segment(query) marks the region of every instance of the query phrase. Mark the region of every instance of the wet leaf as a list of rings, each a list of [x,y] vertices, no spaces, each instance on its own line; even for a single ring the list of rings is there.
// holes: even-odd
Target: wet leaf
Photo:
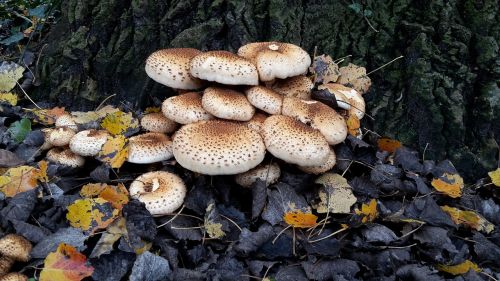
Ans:
[[[471,269],[477,272],[480,272],[481,270],[478,266],[478,265],[474,263],[469,260],[467,260],[462,263],[455,265],[448,265],[440,264],[435,267],[440,271],[449,273],[453,275],[459,275],[467,273]]]
[[[377,141],[378,148],[383,151],[387,151],[388,152],[393,153],[399,148],[402,146],[401,142],[388,138],[379,138]]]
[[[139,125],[138,120],[132,116],[132,113],[126,113],[121,111],[117,111],[106,115],[106,117],[102,120],[101,124],[102,128],[106,130],[110,133],[114,135],[124,134],[130,130],[137,129]]]
[[[463,179],[457,174],[453,174],[445,173],[439,177],[432,180],[431,185],[437,190],[453,198],[457,198],[461,196],[464,185]]]
[[[362,216],[362,222],[365,223],[374,221],[378,216],[377,204],[377,200],[373,199],[367,204],[362,204],[361,209],[361,210],[357,209],[356,208],[355,213]]]
[[[9,92],[15,87],[16,83],[23,75],[25,68],[13,62],[11,62],[3,61],[0,65],[0,92]]]
[[[446,206],[441,206],[442,210],[449,214],[454,223],[458,224],[462,224],[470,227],[478,231],[483,231],[481,232],[490,233],[495,229],[494,225],[478,214],[473,211],[465,211],[452,207]]]
[[[97,159],[103,162],[109,164],[113,168],[120,168],[126,160],[128,156],[128,140],[122,135],[115,136],[108,136],[106,143],[102,147],[97,157]]]
[[[345,178],[338,174],[332,173],[325,173],[316,180],[315,182],[324,186],[319,190],[319,194],[320,202],[316,205],[313,206],[318,213],[350,213],[350,209],[353,204],[356,203],[357,199],[353,194],[351,186],[347,182]]]
[[[490,177],[492,182],[495,186],[500,187],[500,168],[497,168],[496,170],[489,172],[488,173],[489,177]]]
[[[43,182],[47,183],[49,180],[49,178],[47,174],[48,164],[48,162],[44,160],[43,160],[38,163],[39,168],[37,178],[42,182]]]
[[[37,181],[39,177],[39,170],[33,167],[29,166],[18,166],[20,167],[11,168],[6,171],[4,175],[0,176],[0,191],[4,193],[8,197],[12,197],[19,193],[29,190],[34,189],[37,185]]]
[[[68,244],[76,248],[81,251],[85,250],[84,242],[88,237],[83,234],[81,230],[76,228],[69,227],[67,228],[61,228],[56,232],[52,234],[47,236],[34,247],[31,253],[31,257],[39,259],[44,258],[51,252],[56,251],[59,244],[63,243]]]
[[[129,280],[132,281],[155,281],[166,280],[171,271],[169,264],[167,260],[160,256],[155,255],[150,252],[144,252],[143,254],[139,255],[135,262],[131,272]]]
[[[349,134],[355,137],[359,135],[360,133],[359,128],[360,130],[360,121],[355,115],[351,114],[348,118],[346,122],[347,124]]]
[[[309,228],[315,226],[318,218],[317,216],[311,213],[305,213],[300,210],[293,210],[295,211],[290,211],[286,212],[283,218],[284,221],[289,225],[296,228]]]
[[[40,275],[40,281],[78,281],[83,279],[83,278],[91,276],[94,270],[92,266],[88,265],[86,257],[70,245],[64,244],[60,244],[56,251],[49,254],[45,260],[45,265]]]
[[[11,124],[8,130],[12,137],[16,143],[20,143],[25,139],[29,132],[31,132],[31,123],[29,119],[24,118],[19,121],[17,121]]]
[[[67,114],[64,107],[53,107],[55,108],[47,109],[40,109],[30,110],[35,116],[35,120],[40,123],[44,125],[53,125],[58,117],[62,115]]]
[[[18,101],[18,96],[14,94],[9,92],[5,92],[5,93],[0,92],[0,102],[4,102],[9,104],[13,106],[16,106]]]
[[[84,198],[86,199],[77,200],[72,204],[68,206],[68,212],[66,216],[71,225],[71,226],[79,228],[88,233],[93,233],[95,230],[105,228],[112,223],[119,213],[118,209],[113,208],[111,203],[101,198]]]

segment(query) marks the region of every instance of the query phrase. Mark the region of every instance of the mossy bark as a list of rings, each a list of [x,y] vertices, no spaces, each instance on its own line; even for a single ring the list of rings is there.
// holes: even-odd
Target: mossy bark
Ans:
[[[477,177],[496,167],[497,144],[500,140],[500,106],[499,5],[497,0],[441,0],[431,1],[389,0],[385,1],[367,0],[357,1],[361,10],[349,6],[351,1],[250,0],[246,1],[223,0],[185,1],[120,0],[63,0],[62,18],[53,28],[48,38],[49,44],[42,54],[40,73],[44,83],[38,92],[38,98],[48,98],[75,109],[89,108],[98,104],[107,96],[114,95],[114,102],[128,101],[134,106],[144,106],[168,95],[167,89],[147,78],[143,70],[145,58],[156,49],[170,47],[194,47],[202,50],[215,49],[235,50],[242,44],[253,41],[276,40],[299,44],[311,53],[316,46],[319,53],[326,53],[335,58],[351,55],[350,61],[373,69],[402,54],[404,58],[371,75],[373,86],[366,98],[368,103],[368,113],[375,117],[375,121],[365,121],[374,131],[400,140],[425,152],[425,157],[431,159],[450,158],[467,178]]]

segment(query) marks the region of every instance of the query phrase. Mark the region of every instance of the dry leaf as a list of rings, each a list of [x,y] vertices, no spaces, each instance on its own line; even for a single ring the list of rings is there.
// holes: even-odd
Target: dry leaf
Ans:
[[[338,174],[332,173],[325,173],[316,180],[315,183],[322,184],[323,186],[319,191],[319,195],[320,201],[318,204],[313,206],[318,213],[350,213],[350,209],[353,204],[356,203],[357,199],[354,195],[350,186],[345,178]]]
[[[360,134],[360,120],[353,114],[351,114],[347,120],[346,123],[348,128],[349,134],[355,137]]]
[[[18,166],[20,167],[11,168],[6,171],[4,175],[0,176],[0,191],[4,193],[8,197],[12,197],[19,193],[33,189],[37,186],[37,181],[40,175],[39,170],[33,167],[29,166]]]
[[[96,230],[105,228],[112,223],[119,213],[119,210],[114,208],[111,203],[101,198],[86,198],[84,199],[76,200],[75,202],[68,206],[68,212],[66,216],[67,219],[73,227],[79,228],[88,233],[92,233]]]
[[[500,187],[500,168],[498,168],[494,171],[488,172],[489,177],[490,177],[492,182],[495,186]]]
[[[89,258],[97,258],[103,254],[108,254],[113,250],[113,246],[115,242],[119,240],[122,236],[127,237],[128,233],[126,227],[126,220],[122,217],[121,217],[108,226],[105,232],[101,236],[101,237],[94,248]]]
[[[437,190],[453,198],[457,198],[461,196],[464,185],[463,179],[457,174],[453,174],[445,173],[438,178],[432,179],[431,185]]]
[[[92,275],[94,268],[90,265],[87,262],[86,256],[77,251],[73,246],[62,243],[58,247],[56,251],[48,254],[45,260],[45,264],[40,276],[40,281],[79,281]]]
[[[102,118],[103,118],[108,114],[109,114],[120,111],[116,108],[112,107],[114,106],[107,105],[109,106],[105,106],[100,109],[96,111],[80,112],[71,112],[72,117],[73,115],[73,120],[78,124],[85,124],[91,122],[98,121]]]
[[[25,68],[13,62],[11,62],[3,61],[0,65],[0,92],[8,92],[12,90],[16,85],[17,82],[23,75]]]
[[[38,175],[38,180],[42,181],[43,182],[47,183],[49,180],[47,173],[48,166],[48,162],[44,160],[43,160],[38,163],[39,168]]]
[[[490,233],[495,229],[494,225],[478,214],[473,211],[466,211],[462,210],[452,207],[446,206],[442,206],[441,209],[450,215],[451,219],[453,220],[455,224],[462,224],[470,227],[478,231],[482,231],[486,233]]]
[[[128,203],[129,199],[129,195],[128,191],[122,183],[120,183],[116,186],[103,183],[93,183],[84,185],[80,191],[80,195],[84,197],[90,198],[97,197],[101,198],[112,204],[114,208],[121,210],[124,205]]]
[[[102,147],[97,157],[97,159],[103,162],[109,164],[113,168],[120,168],[127,159],[128,155],[128,140],[122,135],[115,136],[108,136],[106,143]]]
[[[106,115],[101,123],[102,128],[106,130],[110,133],[114,135],[118,135],[123,134],[130,130],[138,128],[139,124],[138,120],[132,116],[132,113],[126,113],[121,111],[117,111]]]
[[[377,200],[373,199],[367,204],[362,204],[361,209],[362,210],[356,209],[355,212],[357,215],[361,215],[363,217],[362,220],[363,223],[370,222],[374,221],[378,216],[377,204]]]
[[[318,218],[317,216],[311,213],[303,212],[299,210],[294,210],[296,211],[292,211],[286,212],[283,218],[286,223],[291,226],[297,228],[309,228],[315,226]]]
[[[332,58],[327,55],[323,55],[315,57],[311,67],[309,68],[311,73],[313,74],[313,83],[320,83],[325,84],[337,81],[340,74],[339,68],[337,64],[333,62]]]
[[[455,265],[448,265],[440,264],[435,267],[440,271],[452,274],[453,275],[459,275],[467,273],[471,269],[477,272],[480,272],[481,270],[478,266],[478,265],[474,263],[469,260],[467,260],[462,263]]]
[[[16,106],[18,101],[18,99],[17,95],[13,94],[14,93],[6,92],[4,93],[0,92],[0,102],[5,102],[13,106]]]
[[[366,93],[371,86],[371,82],[370,78],[366,74],[366,68],[349,63],[348,66],[342,67],[339,69],[340,73],[340,77],[336,82],[355,89],[357,91],[362,94]]]
[[[390,153],[394,153],[396,150],[402,146],[401,142],[388,138],[379,138],[377,141],[378,148],[383,151],[386,151]]]
[[[0,149],[0,167],[15,167],[20,165],[24,163],[25,162],[21,159],[14,153],[10,151],[4,149]]]
[[[53,107],[55,108],[47,109],[37,109],[31,110],[35,116],[35,120],[40,123],[46,125],[54,125],[57,118],[62,115],[67,114],[64,107]]]

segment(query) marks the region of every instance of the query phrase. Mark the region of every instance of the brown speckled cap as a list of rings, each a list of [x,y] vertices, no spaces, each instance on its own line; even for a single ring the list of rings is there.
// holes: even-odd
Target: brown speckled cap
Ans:
[[[64,114],[56,118],[55,125],[57,127],[66,127],[76,131],[78,130],[78,126],[76,124],[72,115],[68,114]]]
[[[258,73],[254,64],[248,60],[226,51],[210,51],[198,55],[191,60],[191,75],[198,78],[223,84],[232,85],[258,85]]]
[[[0,277],[0,281],[27,281],[28,279],[29,278],[25,275],[20,273],[14,272],[12,272]]]
[[[267,119],[268,115],[265,114],[260,112],[258,112],[254,114],[254,116],[250,120],[243,123],[244,124],[249,128],[259,133],[260,134],[262,130],[262,126],[263,126],[265,120]]]
[[[69,128],[70,127],[57,127],[53,129],[52,129],[48,135],[48,142],[53,146],[67,146],[74,135],[76,134],[74,130]]]
[[[289,97],[294,97],[306,100],[311,100],[311,90],[313,89],[314,85],[308,77],[304,76],[296,76],[284,80],[280,80],[276,81],[272,87],[273,90],[284,96]]]
[[[162,107],[162,113],[169,119],[181,124],[188,124],[200,121],[213,119],[215,118],[202,107],[202,97],[200,93],[194,92],[190,92],[176,96],[168,98],[163,102]]]
[[[280,115],[274,115],[267,118],[262,129],[262,133],[267,150],[276,157],[290,163],[305,166],[323,165],[327,161],[329,152],[329,146],[325,138],[319,131],[312,128],[291,117]]]
[[[279,94],[273,90],[262,86],[255,86],[249,88],[245,91],[248,101],[254,106],[259,109],[270,114],[281,114],[281,108],[282,104],[283,96]]]
[[[282,79],[303,74],[306,73],[311,63],[311,59],[307,52],[298,46],[289,43],[273,42],[257,42],[242,46],[238,51],[238,55],[246,58],[252,61],[257,67],[261,81],[271,81],[277,78]]]
[[[72,152],[79,155],[84,156],[94,156],[98,154],[106,141],[109,134],[106,130],[96,130],[92,129],[90,130],[86,130],[79,132],[75,135],[73,137],[70,142],[69,146]]]
[[[15,234],[8,234],[0,239],[0,255],[6,256],[11,258],[17,261],[27,262],[30,258],[30,254],[32,249],[32,245],[27,239],[22,236]]]
[[[255,112],[255,109],[252,105],[242,93],[228,89],[216,87],[210,87],[205,90],[202,99],[202,105],[204,109],[211,114],[219,118],[224,119],[240,121],[247,121],[251,119]]]
[[[129,191],[131,197],[145,203],[147,210],[153,215],[163,215],[171,213],[178,209],[183,203],[187,192],[185,184],[179,176],[165,171],[155,171],[146,173],[140,176],[133,181],[130,186]]]
[[[201,51],[190,48],[173,48],[169,49],[164,49],[156,51],[149,56],[146,61],[145,70],[148,76],[157,82],[176,89],[184,89],[189,90],[201,88],[204,83],[202,80],[192,77],[189,71],[190,64],[190,60],[197,55],[201,53]]]
[[[170,133],[174,132],[177,127],[177,123],[176,122],[165,117],[163,113],[159,112],[149,113],[144,115],[141,119],[141,127],[145,130],[150,132],[163,133]]]
[[[313,166],[299,166],[299,169],[307,173],[312,174],[321,174],[326,172],[330,170],[335,166],[336,162],[336,155],[333,149],[330,146],[330,150],[329,155],[327,160],[323,165]]]
[[[204,121],[186,125],[177,131],[173,139],[173,149],[174,157],[180,165],[189,170],[200,173],[210,175],[225,175],[243,173],[255,167],[264,160],[265,152],[265,148],[264,143],[260,135],[256,132],[239,123],[226,121],[213,120],[211,121]]]
[[[83,166],[85,162],[85,158],[72,152],[69,148],[63,147],[54,147],[47,152],[46,158],[51,162],[71,167],[81,167]]]
[[[240,185],[247,188],[251,187],[253,183],[259,179],[263,181],[267,187],[268,186],[274,183],[280,178],[281,172],[279,165],[275,163],[271,163],[273,164],[260,165],[244,173],[235,176],[235,181]]]
[[[146,133],[129,138],[129,152],[128,156],[127,161],[131,163],[144,164],[153,163],[170,159],[173,156],[172,151],[172,142],[169,137],[164,134],[160,133],[156,133],[150,132],[151,133]]]

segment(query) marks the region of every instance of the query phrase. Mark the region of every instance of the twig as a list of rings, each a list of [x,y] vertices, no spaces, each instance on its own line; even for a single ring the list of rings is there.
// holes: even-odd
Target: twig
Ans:
[[[491,275],[483,271],[480,271],[477,273],[482,274],[486,276],[495,281],[499,281],[499,280],[495,278]]]
[[[383,68],[397,60],[403,58],[404,56],[402,55],[398,57],[383,65],[373,70],[366,74],[366,75],[366,77],[367,76]],[[365,75],[363,75],[359,77],[358,78],[364,77],[362,76],[365,76]]]
[[[413,243],[413,244],[405,246],[384,246],[378,247],[381,249],[403,249],[412,247],[417,245],[417,243]]]
[[[290,225],[289,225],[286,227],[278,233],[276,237],[272,240],[272,244],[274,244],[281,234],[282,234],[288,229],[292,226]]]
[[[337,64],[340,63],[345,59],[349,57],[352,57],[352,55],[349,55],[342,57],[334,60],[333,62]]]
[[[168,224],[174,220],[180,215],[183,210],[185,206],[184,203],[181,208],[171,219],[166,222],[162,224],[157,226],[157,228],[163,227],[164,226]]]
[[[242,232],[242,228],[235,222],[230,218],[224,215],[220,214],[220,216],[226,219],[232,223],[238,228],[240,232]]]
[[[418,227],[403,235],[398,238],[399,239],[403,238],[412,234],[419,230],[422,226],[423,227],[424,224],[425,226],[425,222],[422,222]]]
[[[348,229],[348,227],[344,227],[324,237],[314,240],[307,241],[310,243],[314,243],[327,239],[331,237]]]
[[[348,166],[344,172],[343,172],[341,176],[344,177],[344,176],[351,166],[354,161],[352,160],[351,160]]]
[[[109,96],[104,99],[98,106],[95,110],[96,111],[98,111],[105,102],[111,98],[117,95],[115,94],[113,94]]]
[[[425,161],[425,154],[429,144],[430,143],[426,143],[422,156],[422,161]]]
[[[16,83],[24,94],[37,108],[41,110],[42,108],[35,103],[31,98],[25,91],[20,84],[16,81]]]
[[[363,16],[366,21],[370,27],[373,31],[378,33],[379,31],[374,28],[366,16],[365,15]]]

